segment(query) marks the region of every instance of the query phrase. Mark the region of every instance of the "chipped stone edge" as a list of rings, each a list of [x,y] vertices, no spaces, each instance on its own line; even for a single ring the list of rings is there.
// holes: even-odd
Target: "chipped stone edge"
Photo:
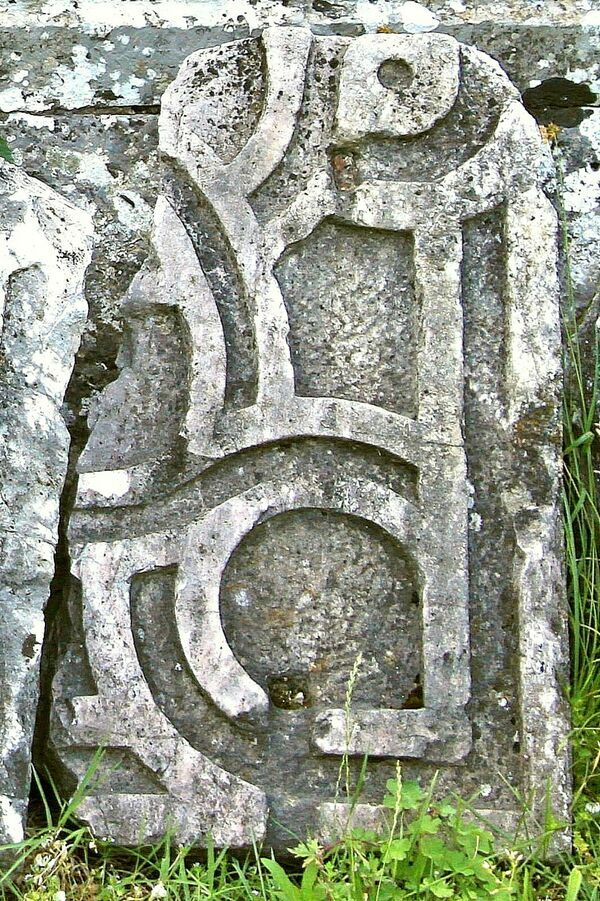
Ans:
[[[4,654],[22,646],[30,638],[36,638],[30,655],[10,661],[14,669],[1,672],[3,715],[0,731],[1,777],[0,789],[5,789],[4,779],[11,780],[11,754],[30,764],[36,703],[39,695],[39,668],[44,628],[44,609],[53,573],[53,557],[58,538],[59,504],[66,474],[70,435],[60,411],[87,316],[87,304],[83,293],[84,273],[92,257],[92,218],[49,187],[6,161],[0,161],[0,178],[9,186],[0,202],[14,198],[16,203],[26,203],[20,231],[0,230],[2,240],[1,275],[7,280],[16,272],[39,267],[47,279],[44,294],[32,294],[29,313],[44,323],[46,333],[38,332],[6,387],[14,404],[5,411],[9,423],[17,424],[8,441],[0,441],[0,467],[9,473],[22,452],[23,446],[34,434],[43,455],[44,435],[60,445],[61,453],[54,458],[55,482],[34,481],[26,494],[17,493],[15,505],[5,501],[7,522],[0,523],[0,539],[5,545],[5,557],[0,566],[0,579],[9,596],[22,597],[21,605],[5,611],[2,619]],[[30,772],[21,781],[14,773],[11,793],[0,792],[0,842],[10,844],[23,840],[30,780]],[[65,238],[70,241],[68,264],[58,258]],[[11,344],[7,345],[7,377],[11,372]],[[3,343],[3,308],[0,312],[0,338]],[[21,410],[22,419],[15,418],[15,411]],[[55,447],[46,450],[47,455],[57,452]],[[30,410],[34,418],[31,422],[25,411]],[[11,336],[18,351],[20,342]]]

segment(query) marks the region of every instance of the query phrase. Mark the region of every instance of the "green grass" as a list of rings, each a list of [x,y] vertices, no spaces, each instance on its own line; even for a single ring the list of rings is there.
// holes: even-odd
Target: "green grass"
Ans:
[[[5,138],[0,135],[0,158],[10,163],[14,163],[14,158],[11,150]]]
[[[600,370],[595,332],[592,354],[583,355],[581,326],[576,314],[569,258],[568,221],[559,199],[564,265],[565,394],[564,399],[564,507],[566,566],[571,615],[572,669],[570,692],[573,725],[574,845],[572,853],[549,863],[542,858],[543,838],[537,848],[518,846],[499,852],[492,834],[480,823],[468,818],[468,804],[453,799],[442,803],[433,799],[434,784],[425,789],[412,782],[403,782],[400,769],[382,800],[389,818],[379,834],[348,829],[341,840],[327,847],[312,839],[294,848],[296,866],[285,868],[256,849],[244,859],[209,847],[201,861],[192,849],[176,847],[167,839],[154,848],[120,849],[96,839],[76,822],[76,809],[85,787],[68,803],[48,803],[40,786],[45,821],[15,850],[16,864],[0,873],[0,898],[16,898],[25,901],[77,901],[119,899],[244,899],[276,901],[387,901],[415,898],[495,899],[499,901],[545,899],[600,901],[600,516],[596,466],[599,470],[597,411]],[[347,760],[341,763],[337,792],[352,799],[356,794]],[[346,707],[348,712],[360,661],[350,677]],[[559,192],[562,184],[562,161],[557,149]]]
[[[570,240],[567,216],[562,202],[563,160],[557,147],[555,151],[559,189],[558,193],[563,253],[565,296],[563,306],[565,350],[564,433],[564,487],[563,492],[566,564],[570,605],[572,670],[570,692],[573,732],[574,821],[575,856],[588,875],[589,889],[585,886],[583,897],[600,898],[600,810],[594,815],[594,806],[600,802],[600,525],[598,482],[600,466],[598,412],[600,365],[597,330],[583,336],[576,308],[570,262]],[[587,361],[583,352],[584,339],[587,345]]]
[[[245,859],[209,847],[200,862],[194,849],[174,847],[167,838],[154,848],[122,849],[96,839],[73,819],[85,786],[74,800],[60,804],[58,815],[53,818],[49,803],[45,802],[47,822],[18,847],[16,863],[0,877],[0,896],[28,901],[57,901],[95,899],[183,898],[195,901],[202,899],[254,899],[292,901],[390,901],[413,898],[491,899],[498,901],[535,898],[541,885],[546,896],[576,899],[586,873],[571,864],[557,869],[528,860],[516,849],[500,854],[494,851],[494,836],[483,824],[469,815],[469,806],[458,801],[434,801],[435,782],[425,789],[413,781],[403,781],[399,765],[395,779],[389,779],[383,803],[387,824],[378,832],[349,828],[340,840],[326,846],[311,838],[292,849],[297,867],[285,869],[272,857],[262,857],[257,849]],[[565,895],[565,886],[571,885],[571,895]]]

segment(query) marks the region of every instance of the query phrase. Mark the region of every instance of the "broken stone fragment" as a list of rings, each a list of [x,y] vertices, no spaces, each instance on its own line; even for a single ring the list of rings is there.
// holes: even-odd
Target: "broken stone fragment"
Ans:
[[[31,745],[39,691],[38,679],[40,654],[44,632],[44,610],[54,569],[60,498],[66,472],[69,438],[60,410],[87,314],[82,281],[91,256],[92,223],[88,214],[71,205],[51,189],[10,164],[0,162],[0,844],[21,840],[30,784]]]
[[[50,736],[57,779],[66,788],[84,777],[99,745],[106,747],[99,779],[77,811],[100,835],[128,844],[173,834],[178,841],[250,847],[256,840],[287,848],[290,832],[330,831],[339,814],[338,774],[345,752],[357,763],[368,754],[368,777],[356,816],[371,824],[398,757],[408,778],[438,779],[439,790],[479,795],[478,810],[510,829],[522,819],[515,796],[531,798],[531,829],[541,825],[548,786],[558,818],[569,811],[567,724],[562,688],[568,659],[560,556],[559,457],[560,341],[555,213],[542,188],[550,161],[536,125],[497,62],[444,34],[315,36],[306,28],[272,27],[258,37],[215,46],[191,55],[163,97],[159,134],[166,172],[154,215],[153,252],[132,283],[123,308],[128,328],[119,359],[120,373],[92,409],[90,439],[79,461],[79,491],[69,530],[73,577],[61,654],[53,684]],[[359,657],[349,717],[345,713],[346,683]]]

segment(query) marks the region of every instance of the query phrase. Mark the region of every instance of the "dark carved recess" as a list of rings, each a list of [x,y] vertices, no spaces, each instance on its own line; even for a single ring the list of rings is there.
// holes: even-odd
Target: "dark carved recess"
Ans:
[[[417,415],[416,363],[418,324],[418,305],[415,300],[411,237],[405,234],[351,226],[329,218],[319,224],[307,238],[290,246],[279,261],[275,270],[286,306],[290,325],[289,340],[297,393],[302,396],[328,396],[369,403],[412,417]],[[360,321],[350,318],[349,311],[360,304]]]
[[[227,356],[226,387],[225,395],[227,404],[235,408],[246,407],[255,401],[258,381],[257,358],[254,336],[254,325],[235,257],[220,223],[206,199],[185,173],[179,167],[175,176],[170,172],[165,173],[163,188],[171,203],[184,224],[214,298],[223,328]]]
[[[577,126],[593,113],[588,107],[596,104],[598,97],[586,84],[574,82],[564,77],[552,77],[545,80],[538,85],[523,92],[522,98],[525,107],[540,123],[545,125],[551,123],[564,127],[572,128]]]
[[[507,781],[513,781],[521,763],[513,745],[517,727],[517,601],[512,582],[512,569],[515,550],[513,530],[503,514],[502,498],[515,476],[507,462],[513,454],[501,423],[504,415],[506,342],[505,257],[503,229],[504,209],[500,208],[465,223],[463,233],[463,265],[462,270],[465,359],[465,436],[469,480],[474,490],[469,533],[469,562],[473,692],[471,707],[476,724],[474,731],[474,752],[488,770],[502,772]],[[493,695],[501,699],[490,715],[486,710]]]

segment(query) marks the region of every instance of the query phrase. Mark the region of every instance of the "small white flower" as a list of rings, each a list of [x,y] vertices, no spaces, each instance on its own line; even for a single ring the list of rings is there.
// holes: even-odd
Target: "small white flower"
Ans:
[[[61,890],[57,890],[53,896],[53,901],[66,901],[66,895],[65,891]]]
[[[150,901],[156,901],[156,899],[163,899],[167,897],[168,893],[166,888],[163,883],[159,881],[152,889],[150,895]]]

